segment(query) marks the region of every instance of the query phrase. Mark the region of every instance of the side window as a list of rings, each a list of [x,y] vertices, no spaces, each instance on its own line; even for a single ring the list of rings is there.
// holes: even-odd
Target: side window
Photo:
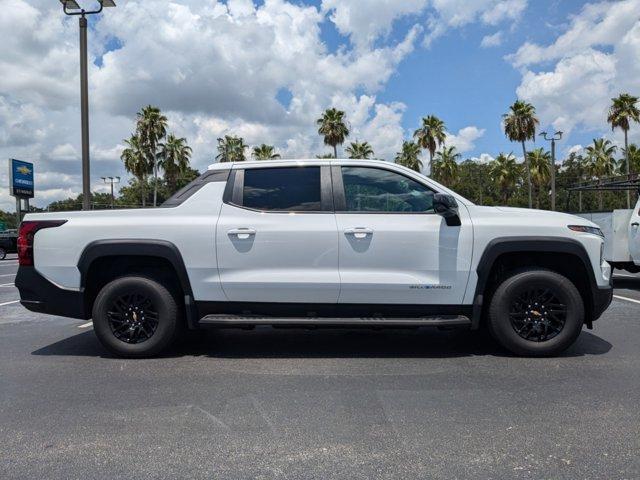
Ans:
[[[287,211],[292,212],[321,211],[321,178],[320,167],[282,167],[280,168],[249,168],[244,170],[244,185],[242,195],[242,203],[244,207],[265,211]]]
[[[433,211],[433,191],[419,183],[403,175],[382,169],[365,167],[342,167],[342,176],[345,193],[346,212],[382,212],[423,213]]]

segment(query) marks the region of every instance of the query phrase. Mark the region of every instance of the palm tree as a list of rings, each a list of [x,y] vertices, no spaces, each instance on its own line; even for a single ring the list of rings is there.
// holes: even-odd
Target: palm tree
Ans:
[[[603,177],[614,175],[615,166],[614,155],[617,149],[610,141],[601,138],[593,140],[593,145],[586,147],[587,159],[587,168],[590,175],[599,181]],[[603,191],[598,191],[599,203],[599,209],[603,211]]]
[[[222,163],[225,162],[238,162],[246,160],[245,151],[248,147],[244,142],[243,138],[235,136],[226,135],[222,138],[218,138],[218,144],[217,149],[219,153],[216,157],[216,160]]]
[[[506,154],[501,153],[490,163],[490,175],[493,180],[500,191],[502,196],[502,200],[503,204],[507,204],[509,196],[515,189],[517,183],[520,177],[520,168],[513,153]]]
[[[395,158],[395,163],[406,167],[418,172],[422,170],[423,165],[419,157],[421,150],[419,145],[411,141],[404,141],[403,143],[401,152],[398,152]]]
[[[640,110],[637,105],[639,100],[638,97],[625,93],[612,99],[612,104],[610,108],[607,120],[610,124],[613,130],[619,128],[623,130],[625,146],[624,148],[626,164],[625,171],[627,177],[631,171],[628,153],[628,133],[631,122],[640,122]],[[630,191],[627,191],[627,208],[630,208]]]
[[[324,137],[324,144],[327,145],[332,146],[334,150],[334,158],[337,158],[337,144],[343,144],[350,132],[345,123],[345,112],[332,108],[331,109],[327,109],[317,121],[318,129],[318,133]]]
[[[275,147],[270,145],[262,144],[262,145],[254,147],[252,153],[253,158],[257,160],[271,160],[278,159],[282,156],[275,151]]]
[[[446,147],[437,153],[432,164],[432,174],[433,178],[447,186],[451,187],[457,183],[459,166],[457,162],[461,155],[457,152],[455,146]]]
[[[529,208],[532,208],[532,192],[531,173],[525,143],[528,140],[535,139],[536,127],[539,123],[534,106],[518,99],[510,108],[509,113],[503,115],[505,134],[511,142],[521,142],[527,174]]]
[[[634,144],[630,144],[625,150],[625,157],[629,159],[629,167],[632,172],[636,172],[640,171],[640,148]]]
[[[157,204],[158,166],[158,146],[166,134],[167,124],[167,118],[163,115],[158,107],[148,105],[141,110],[137,115],[137,132],[141,141],[149,163],[153,166],[154,182],[154,187],[153,202],[154,208]]]
[[[349,155],[349,159],[370,159],[374,154],[373,148],[371,146],[368,142],[360,142],[356,141],[351,143],[346,149],[346,153]]]
[[[540,198],[544,185],[548,184],[551,178],[551,154],[542,148],[537,148],[528,153],[528,157],[532,182],[536,190],[536,208],[540,209]]]
[[[122,152],[120,159],[124,162],[124,166],[127,172],[133,174],[136,178],[141,188],[141,194],[142,206],[146,207],[146,178],[151,169],[151,165],[149,163],[144,151],[139,137],[134,134],[129,139],[123,140],[127,146]]]
[[[172,134],[169,134],[165,143],[160,143],[160,152],[158,156],[159,160],[159,166],[163,169],[166,183],[171,195],[177,190],[178,180],[184,176],[189,168],[189,163],[192,151],[191,147],[188,146],[186,138],[179,138]]]
[[[413,136],[417,144],[423,149],[428,150],[430,155],[429,160],[429,170],[431,173],[431,165],[433,161],[436,150],[445,143],[446,137],[446,130],[444,122],[433,114],[426,117],[423,117],[421,126],[415,131]]]

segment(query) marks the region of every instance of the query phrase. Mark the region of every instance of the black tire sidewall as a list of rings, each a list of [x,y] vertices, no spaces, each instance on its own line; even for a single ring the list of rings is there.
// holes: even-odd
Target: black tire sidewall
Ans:
[[[515,354],[529,356],[546,356],[558,354],[570,346],[578,337],[582,329],[585,311],[582,297],[572,282],[565,277],[554,272],[543,270],[529,270],[514,274],[502,283],[495,292],[492,298],[489,311],[489,328],[493,337],[504,347]],[[552,339],[542,342],[536,342],[522,338],[514,329],[509,318],[509,311],[511,303],[524,288],[538,286],[551,287],[559,298],[567,307],[567,317],[562,331]]]
[[[4,248],[0,248],[0,260],[4,260],[6,258],[7,252]]]
[[[162,285],[149,278],[133,276],[115,279],[103,287],[97,296],[93,306],[93,320],[94,330],[101,343],[111,352],[119,356],[130,357],[146,357],[158,354],[172,342],[176,334],[179,321],[177,304],[172,294]],[[107,316],[107,310],[116,298],[132,291],[138,291],[149,296],[158,313],[159,323],[155,333],[147,340],[137,344],[130,344],[118,339],[113,333],[109,324]]]

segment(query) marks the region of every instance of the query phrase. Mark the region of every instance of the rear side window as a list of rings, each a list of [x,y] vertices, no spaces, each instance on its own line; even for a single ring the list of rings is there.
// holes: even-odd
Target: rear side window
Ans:
[[[345,195],[346,211],[351,212],[410,213],[420,213],[433,212],[433,199],[434,191],[414,180],[398,173],[378,168],[356,167],[342,167],[342,176]]]
[[[248,208],[265,211],[284,211],[295,212],[322,211],[321,196],[321,178],[320,167],[285,167],[283,168],[250,168],[244,170],[244,183],[242,195],[242,205]]]

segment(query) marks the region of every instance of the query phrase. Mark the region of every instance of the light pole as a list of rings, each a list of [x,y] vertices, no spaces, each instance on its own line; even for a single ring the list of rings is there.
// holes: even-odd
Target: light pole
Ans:
[[[101,177],[105,184],[110,184],[111,200],[111,207],[113,210],[114,206],[114,184],[116,184],[120,183],[120,177],[114,177],[108,176],[110,177]]]
[[[80,72],[81,94],[81,125],[82,147],[82,170],[83,192],[83,210],[89,210],[91,193],[90,188],[90,168],[89,145],[89,116],[87,50],[87,22],[86,15],[97,14],[101,12],[103,8],[116,6],[113,0],[98,0],[100,7],[96,10],[87,11],[80,7],[76,0],[60,0],[63,6],[63,10],[66,15],[73,16],[79,16],[80,44]]]
[[[562,140],[563,132],[559,131],[554,133],[550,138],[545,131],[539,134],[547,141],[551,141],[551,208],[554,212],[556,209],[556,184],[555,175],[556,171],[555,160],[555,151],[556,141]]]

